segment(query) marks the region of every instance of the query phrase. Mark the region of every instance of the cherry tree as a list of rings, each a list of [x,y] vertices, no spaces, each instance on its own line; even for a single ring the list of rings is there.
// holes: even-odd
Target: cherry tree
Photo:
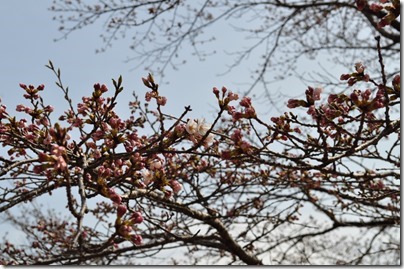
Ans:
[[[379,73],[368,73],[365,62],[355,64],[352,71],[340,76],[349,89],[336,94],[324,94],[321,88],[306,87],[304,99],[289,99],[284,113],[275,117],[258,114],[250,97],[240,95],[224,87],[213,88],[212,94],[216,97],[218,110],[211,123],[202,118],[189,118],[190,107],[186,107],[181,115],[172,115],[164,109],[168,101],[151,74],[142,79],[146,90],[140,97],[135,94],[129,105],[132,114],[126,120],[116,113],[117,98],[124,89],[122,77],[112,81],[112,86],[96,83],[91,93],[76,104],[69,98],[69,89],[62,84],[61,73],[50,61],[47,67],[54,72],[67,108],[62,116],[55,115],[54,108],[41,96],[46,87],[20,84],[26,102],[17,106],[15,115],[4,103],[0,105],[0,140],[5,152],[0,158],[1,201],[0,208],[4,218],[23,231],[26,236],[25,242],[15,242],[9,238],[3,238],[1,264],[294,264],[400,264],[400,116],[400,74],[386,74],[380,39],[376,38]],[[65,203],[65,215],[53,210],[47,212],[34,202],[41,197]]]

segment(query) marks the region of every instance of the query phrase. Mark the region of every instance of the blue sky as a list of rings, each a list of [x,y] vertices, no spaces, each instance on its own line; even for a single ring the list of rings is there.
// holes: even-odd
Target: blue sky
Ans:
[[[47,99],[61,109],[62,99],[61,93],[54,84],[56,77],[44,66],[51,59],[55,66],[61,68],[63,82],[70,87],[73,100],[79,101],[82,96],[89,94],[94,83],[104,83],[112,87],[111,79],[123,75],[125,90],[118,109],[125,111],[134,89],[143,98],[146,89],[141,82],[141,77],[147,75],[147,71],[140,68],[132,70],[135,63],[124,63],[128,56],[132,56],[127,44],[128,40],[117,40],[110,49],[97,55],[94,51],[102,46],[100,35],[103,29],[102,22],[72,33],[68,38],[55,42],[54,40],[63,36],[58,30],[59,25],[51,19],[55,14],[47,10],[53,2],[49,0],[36,1],[24,0],[5,1],[2,6],[3,13],[0,17],[0,33],[2,40],[0,47],[0,96],[9,109],[23,101],[18,84],[45,84]],[[232,63],[232,57],[225,52],[242,49],[246,45],[245,40],[239,38],[238,34],[231,31],[225,23],[216,25],[210,33],[216,36],[217,41],[207,46],[214,46],[218,53],[202,62],[190,56],[191,51],[189,47],[184,46],[182,51],[183,55],[189,55],[188,63],[177,71],[168,70],[165,80],[170,83],[161,86],[161,92],[168,97],[167,112],[178,115],[182,112],[184,106],[191,105],[193,112],[189,115],[196,118],[203,117],[209,118],[214,110],[216,102],[211,90],[215,86],[219,87],[225,86],[234,91],[245,91],[248,83],[251,83],[250,72],[255,68],[256,62],[252,56],[244,65],[230,73],[222,76],[216,75],[226,71],[226,67]],[[276,85],[270,85],[275,90],[280,90],[291,96],[297,95],[304,92],[306,85],[293,79],[289,79]]]
[[[52,1],[13,0],[3,3],[0,19],[0,33],[2,40],[0,47],[0,82],[2,86],[0,90],[0,96],[5,104],[10,108],[23,101],[18,84],[45,84],[47,94],[54,104],[61,104],[62,96],[54,84],[56,78],[45,66],[50,59],[56,67],[60,67],[64,84],[69,86],[74,100],[79,101],[82,95],[89,95],[93,84],[97,82],[104,83],[112,87],[111,79],[123,75],[125,90],[121,105],[126,106],[134,89],[143,98],[145,90],[140,78],[147,75],[147,71],[140,68],[133,70],[134,63],[125,63],[125,59],[130,55],[130,51],[125,40],[120,40],[104,53],[96,54],[95,49],[100,47],[101,41],[99,35],[102,31],[102,24],[91,26],[80,31],[73,32],[68,38],[55,42],[55,38],[60,38],[61,34],[57,29],[59,25],[51,19],[55,14],[47,10],[50,6]],[[168,95],[169,101],[167,109],[175,114],[181,113],[185,105],[192,105],[194,117],[204,116],[209,106],[216,104],[211,90],[213,86],[220,87],[224,85],[233,89],[233,82],[244,77],[239,73],[221,77],[216,76],[218,72],[223,72],[225,64],[220,56],[203,62],[192,62],[178,71],[170,71],[165,78],[170,83],[161,87],[162,94]],[[245,80],[250,75],[244,72]]]

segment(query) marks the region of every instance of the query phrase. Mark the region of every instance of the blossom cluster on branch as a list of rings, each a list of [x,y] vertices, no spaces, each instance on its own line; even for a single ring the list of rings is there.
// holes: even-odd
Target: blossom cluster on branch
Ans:
[[[329,95],[325,102],[321,102],[322,89],[310,87],[305,91],[305,99],[290,99],[286,106],[292,110],[269,120],[257,112],[250,97],[241,97],[224,87],[212,89],[218,103],[218,111],[211,125],[203,119],[186,118],[190,106],[178,117],[165,114],[164,107],[169,100],[160,94],[159,86],[150,74],[142,80],[147,89],[144,106],[137,98],[130,103],[131,117],[123,120],[115,111],[117,97],[123,90],[121,77],[113,82],[114,90],[110,97],[107,85],[95,84],[91,95],[74,105],[61,81],[60,73],[50,61],[48,66],[58,77],[58,85],[64,94],[69,109],[54,122],[54,109],[40,97],[45,86],[20,85],[29,104],[15,107],[22,118],[14,117],[3,103],[0,107],[0,141],[8,155],[0,157],[1,195],[0,212],[6,212],[11,208],[63,189],[67,211],[74,218],[65,221],[49,216],[39,217],[25,229],[32,241],[32,251],[19,248],[7,241],[2,248],[2,264],[84,264],[88,262],[105,263],[127,253],[149,257],[156,251],[172,245],[189,247],[189,255],[201,248],[219,260],[226,259],[229,263],[262,264],[267,252],[279,253],[279,263],[294,263],[293,257],[302,257],[298,243],[331,233],[342,227],[384,228],[371,236],[377,237],[384,231],[390,231],[400,223],[399,150],[400,118],[395,110],[400,103],[400,74],[388,78],[384,72],[382,58],[380,54],[381,78],[367,73],[363,63],[355,63],[355,72],[341,76],[341,80],[347,81],[348,91]],[[302,209],[309,206],[326,219],[324,226],[306,219]],[[315,250],[330,263],[338,263],[327,255],[330,246],[323,245]],[[104,225],[104,229],[85,224],[90,215]],[[378,253],[395,253],[396,249],[378,245]],[[345,264],[356,262],[361,253],[347,257]],[[138,131],[150,125],[151,135],[142,135]],[[367,241],[356,246],[360,251],[370,249]],[[15,216],[9,215],[9,221],[24,226]],[[288,246],[293,255],[284,253],[283,246]],[[366,86],[365,90],[354,88],[360,84]],[[367,251],[362,257],[374,255]],[[93,200],[97,201],[96,206],[89,204]]]

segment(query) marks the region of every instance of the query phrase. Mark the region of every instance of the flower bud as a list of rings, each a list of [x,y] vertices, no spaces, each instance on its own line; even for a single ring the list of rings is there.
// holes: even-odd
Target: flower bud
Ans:
[[[139,235],[135,235],[134,233],[132,236],[131,234],[130,240],[136,245],[141,245],[142,243],[142,237]]]
[[[122,200],[121,196],[117,195],[119,194],[116,194],[112,195],[109,197],[113,202],[117,204],[121,204]]]
[[[117,209],[117,214],[120,219],[127,211],[127,207],[125,205],[121,204],[120,204]]]
[[[131,221],[135,224],[139,224],[143,222],[143,218],[140,212],[134,212],[131,217]]]
[[[213,89],[213,92],[218,99],[219,97],[219,91],[215,86]]]
[[[176,180],[171,180],[170,183],[170,185],[172,189],[175,192],[173,193],[177,193],[182,190],[182,185]]]

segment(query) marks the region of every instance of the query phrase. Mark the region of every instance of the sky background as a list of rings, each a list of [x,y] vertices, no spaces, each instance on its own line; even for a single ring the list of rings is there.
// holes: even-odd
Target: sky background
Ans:
[[[8,105],[9,109],[22,102],[22,90],[18,87],[18,83],[33,84],[46,84],[45,97],[49,96],[48,101],[58,105],[58,110],[63,107],[61,91],[55,86],[56,77],[45,66],[50,59],[62,72],[62,79],[65,85],[69,86],[73,100],[79,101],[83,95],[89,95],[95,82],[104,83],[112,89],[111,79],[122,74],[125,90],[120,98],[121,102],[117,112],[128,112],[127,104],[135,90],[139,96],[143,97],[146,90],[141,81],[141,77],[146,76],[148,72],[142,68],[132,69],[137,63],[124,61],[131,55],[128,44],[129,40],[118,40],[106,52],[96,54],[95,50],[102,47],[102,41],[99,36],[103,30],[102,20],[96,24],[74,32],[65,39],[54,42],[63,36],[58,30],[59,24],[51,19],[57,14],[47,11],[53,2],[49,0],[36,1],[24,0],[5,1],[2,6],[2,16],[0,16],[0,33],[2,40],[0,47],[0,79],[1,85],[0,96],[4,104]],[[192,51],[190,47],[183,46],[182,55],[189,55],[188,63],[177,71],[169,70],[166,74],[165,81],[170,83],[161,85],[161,93],[169,98],[166,111],[178,116],[183,110],[184,106],[191,105],[193,112],[189,115],[196,118],[203,117],[209,118],[215,110],[216,101],[212,93],[212,87],[219,87],[225,86],[234,91],[239,92],[246,91],[250,82],[250,73],[256,66],[256,60],[253,56],[240,67],[225,75],[219,76],[232,62],[233,57],[226,52],[242,49],[247,45],[246,40],[240,38],[240,34],[229,30],[228,22],[215,24],[208,34],[216,36],[217,41],[206,46],[213,46],[218,53],[202,62],[191,56]],[[303,93],[307,86],[295,79],[291,78],[270,86],[274,92],[279,91],[289,96],[295,96]],[[299,69],[309,70],[318,68],[315,62],[307,62]],[[260,95],[258,87],[254,93]],[[161,81],[157,76],[155,81]]]

